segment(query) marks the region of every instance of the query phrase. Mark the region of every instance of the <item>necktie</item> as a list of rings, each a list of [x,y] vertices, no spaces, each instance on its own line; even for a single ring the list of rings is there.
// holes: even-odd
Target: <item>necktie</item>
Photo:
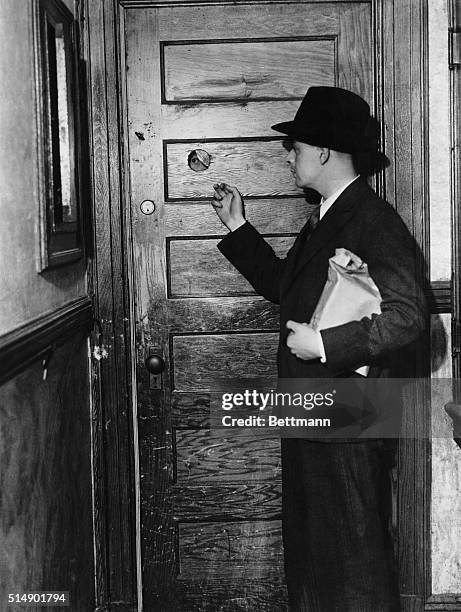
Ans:
[[[318,224],[320,219],[320,204],[319,204],[312,210],[311,214],[308,219],[307,226],[308,224],[308,231],[309,235],[314,231]]]

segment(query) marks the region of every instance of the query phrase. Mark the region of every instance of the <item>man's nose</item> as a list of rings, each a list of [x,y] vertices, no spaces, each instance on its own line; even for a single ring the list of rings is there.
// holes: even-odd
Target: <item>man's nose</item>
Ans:
[[[286,158],[286,162],[291,165],[293,163],[294,163],[295,158],[293,149],[291,149],[288,153]]]

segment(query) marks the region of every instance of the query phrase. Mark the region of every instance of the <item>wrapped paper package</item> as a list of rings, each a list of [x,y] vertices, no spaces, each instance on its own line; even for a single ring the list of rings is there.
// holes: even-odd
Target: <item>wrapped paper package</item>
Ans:
[[[382,300],[380,292],[378,288],[368,272],[368,266],[354,253],[343,248],[337,248],[335,252],[335,256],[329,259],[328,278],[309,324],[317,331],[327,328],[332,327],[381,313],[380,305]],[[367,377],[370,369],[368,365],[363,365],[354,371],[361,376]],[[352,410],[349,405],[348,410]]]
[[[335,256],[329,259],[328,278],[310,322],[310,324],[315,330],[319,330],[340,325],[352,321],[360,320],[364,317],[381,313],[381,296],[378,288],[369,274],[367,264],[360,259],[357,255],[343,248],[335,249]]]

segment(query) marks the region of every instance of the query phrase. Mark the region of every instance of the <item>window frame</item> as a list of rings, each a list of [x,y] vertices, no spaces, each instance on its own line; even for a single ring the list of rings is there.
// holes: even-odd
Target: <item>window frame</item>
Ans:
[[[84,256],[83,225],[82,221],[81,150],[78,135],[80,131],[78,72],[78,52],[76,23],[73,15],[61,0],[33,0],[34,59],[37,156],[37,178],[39,209],[38,220],[38,272],[75,262]],[[56,125],[57,115],[57,63],[50,64],[49,35],[49,26],[56,28],[59,24],[62,28],[62,35],[64,42],[69,154],[69,186],[70,206],[75,212],[75,221],[62,221],[62,191],[59,125]],[[55,76],[51,71],[55,68]]]

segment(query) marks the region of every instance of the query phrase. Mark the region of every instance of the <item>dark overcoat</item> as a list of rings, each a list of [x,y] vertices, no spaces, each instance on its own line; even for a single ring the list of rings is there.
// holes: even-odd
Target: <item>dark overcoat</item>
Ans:
[[[396,351],[416,340],[424,330],[426,322],[426,310],[424,294],[416,278],[416,249],[414,240],[397,212],[383,200],[363,180],[357,179],[343,192],[326,213],[310,238],[306,240],[307,225],[301,232],[285,258],[278,258],[271,247],[250,223],[246,223],[235,231],[230,233],[218,244],[218,248],[262,296],[280,305],[280,341],[278,355],[278,372],[280,378],[321,378],[347,375],[363,365],[371,366],[370,377],[399,375],[393,368]],[[294,356],[287,347],[286,321],[309,322],[327,280],[329,260],[335,253],[335,249],[341,247],[352,251],[368,264],[369,272],[379,289],[382,297],[381,314],[321,331],[327,360],[323,365],[319,360],[305,361]]]
[[[427,313],[424,292],[416,278],[417,250],[411,234],[393,207],[378,197],[365,181],[358,179],[345,189],[309,236],[306,224],[285,259],[277,258],[273,250],[250,223],[246,223],[223,239],[217,247],[254,287],[257,293],[280,305],[280,340],[278,354],[278,374],[283,379],[350,377],[359,366],[370,365],[369,378],[405,376],[401,369],[403,350],[420,337],[425,329]],[[282,508],[285,567],[291,611],[300,612],[394,612],[399,609],[398,587],[388,527],[389,514],[388,453],[382,440],[328,444],[296,438],[282,440]],[[309,322],[327,280],[329,260],[340,247],[352,251],[368,264],[369,272],[382,294],[381,313],[321,331],[327,362],[300,360],[287,347],[286,321]]]

